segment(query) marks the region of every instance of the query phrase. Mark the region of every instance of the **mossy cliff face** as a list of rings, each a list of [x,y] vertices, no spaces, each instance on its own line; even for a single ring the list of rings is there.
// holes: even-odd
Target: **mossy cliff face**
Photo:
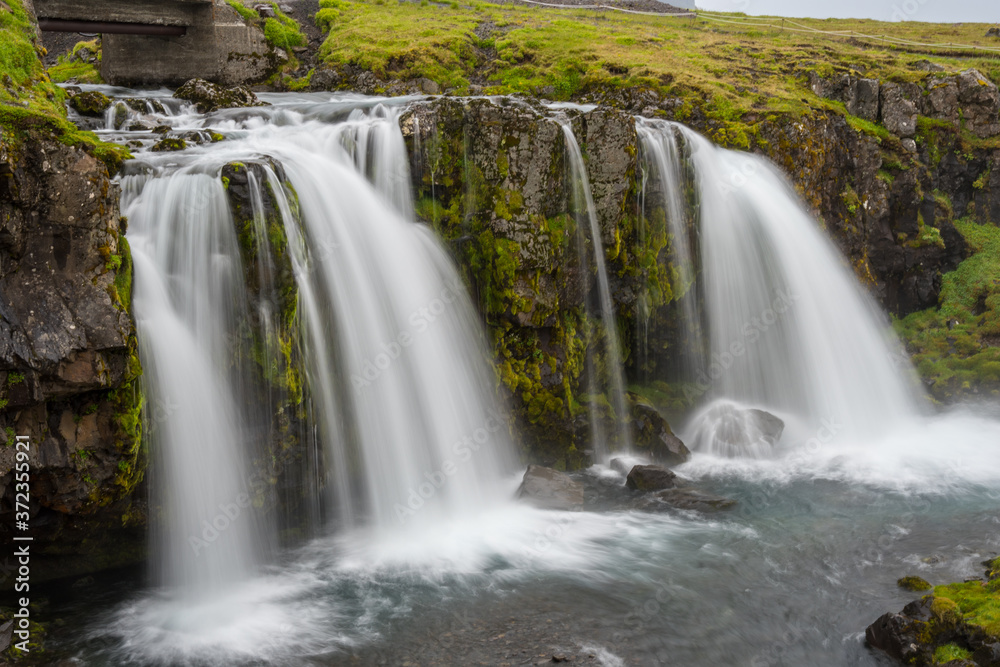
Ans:
[[[3,483],[2,512],[14,512],[14,436],[31,437],[31,522],[41,558],[33,562],[33,575],[41,579],[79,573],[132,562],[143,556],[144,495],[139,488],[146,462],[141,447],[139,364],[130,306],[132,264],[118,208],[118,193],[102,163],[79,148],[67,147],[38,133],[10,143],[1,143],[0,228],[0,427],[5,445],[0,447],[0,479]]]
[[[0,108],[0,486],[0,514],[11,518],[0,530],[7,541],[12,537],[15,497],[13,474],[16,435],[30,437],[30,523],[35,541],[32,563],[32,581],[77,574],[132,563],[144,557],[144,498],[140,374],[134,327],[130,313],[132,264],[118,208],[118,191],[108,176],[128,152],[102,143],[92,134],[78,131],[66,119],[62,92],[51,85],[41,67],[36,28],[29,4],[13,0],[0,6],[0,73],[5,83]]]
[[[411,154],[419,217],[435,228],[449,244],[479,306],[495,348],[499,383],[508,391],[530,456],[549,465],[576,467],[583,463],[590,434],[588,401],[607,407],[606,397],[587,395],[586,349],[594,348],[598,375],[606,362],[593,266],[593,248],[585,217],[578,220],[560,118],[571,123],[585,156],[617,316],[615,325],[628,331],[638,295],[648,280],[666,283],[657,290],[658,307],[668,302],[673,291],[654,267],[665,261],[665,235],[649,235],[640,244],[636,224],[637,137],[632,116],[612,109],[554,112],[537,104],[508,99],[442,99],[414,105],[400,120]],[[584,224],[583,245],[577,240],[579,223]]]
[[[837,217],[826,216],[830,229],[854,258],[860,277],[870,276],[888,308],[901,317],[896,326],[934,398],[943,401],[1000,396],[1000,301],[996,299],[997,247],[1000,229],[1000,92],[994,82],[972,69],[955,74],[933,71],[915,82],[892,83],[843,74],[826,80],[814,78],[813,90],[845,105],[847,122],[869,147],[855,154],[860,176],[846,183]],[[873,98],[873,103],[861,104],[861,98]]]
[[[498,323],[559,336],[560,313],[575,312],[574,332],[587,330],[581,299],[593,293],[593,277],[580,270],[562,140],[554,117],[568,113],[585,154],[611,277],[625,359],[631,380],[676,378],[676,368],[685,348],[699,343],[681,339],[676,306],[691,285],[680,284],[661,210],[655,209],[655,183],[647,183],[646,209],[639,209],[641,157],[633,125],[633,114],[681,120],[723,145],[764,154],[786,172],[800,196],[845,255],[858,278],[890,313],[901,317],[938,306],[945,280],[973,251],[957,221],[967,218],[996,225],[1000,201],[1000,147],[996,117],[1000,101],[994,84],[973,71],[949,76],[931,75],[905,86],[866,80],[814,79],[815,94],[828,96],[811,109],[794,113],[745,114],[728,121],[700,101],[661,98],[652,90],[609,91],[596,111],[554,111],[528,100],[443,98],[417,105],[402,121],[412,147],[420,215],[455,243],[457,260],[467,269],[495,338],[502,368],[505,349]],[[531,413],[562,411],[579,399],[581,366],[573,364],[584,351],[556,354],[558,373],[570,368],[569,384],[558,398],[523,379],[504,382],[526,401],[546,397]],[[926,377],[937,398],[951,400],[978,386],[964,377],[945,391],[933,376]],[[565,433],[575,415],[572,408],[557,420]],[[978,331],[974,344],[989,348],[993,337]],[[993,367],[977,363],[962,372],[980,375]],[[900,330],[913,353],[920,352],[906,328]],[[542,345],[531,341],[525,349],[533,354]],[[990,309],[989,304],[975,309],[975,316]],[[574,340],[593,341],[586,333]],[[485,266],[482,256],[496,259]]]
[[[283,513],[278,525],[286,527],[290,539],[308,523],[309,516],[303,509],[306,499],[316,497],[317,490],[310,485],[315,476],[307,471],[307,462],[313,461],[316,448],[306,420],[307,400],[297,311],[298,293],[279,200],[286,202],[293,216],[297,216],[297,197],[279,165],[269,162],[226,164],[219,175],[226,189],[244,268],[247,302],[236,325],[232,343],[232,369],[243,392],[244,420],[249,430],[257,434],[258,449],[251,455],[249,487],[255,507],[268,513],[278,511]],[[260,198],[255,202],[254,187]]]

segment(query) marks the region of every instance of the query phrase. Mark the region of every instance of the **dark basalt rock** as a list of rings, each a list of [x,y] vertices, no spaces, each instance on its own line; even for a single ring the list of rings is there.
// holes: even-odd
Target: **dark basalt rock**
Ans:
[[[952,644],[970,653],[973,659],[952,660],[948,665],[967,667],[1000,667],[1000,638],[989,632],[995,612],[991,611],[995,604],[990,596],[996,596],[997,567],[1000,559],[984,563],[987,567],[987,581],[970,580],[965,583],[939,587],[932,593],[907,604],[900,613],[886,613],[866,628],[865,636],[869,646],[904,664],[925,667],[941,664],[935,660],[935,652],[941,647]],[[913,580],[929,585],[918,577],[905,577],[898,582],[902,588],[904,581]]]
[[[185,83],[175,91],[174,97],[196,103],[199,113],[207,113],[220,109],[266,106],[268,104],[257,99],[256,95],[245,86],[237,86],[229,88],[200,79],[192,79]]]
[[[655,407],[642,401],[637,395],[629,393],[629,398],[632,404],[632,434],[635,447],[656,462],[666,465],[679,465],[689,460],[692,453],[687,447],[672,431],[667,421]]]
[[[535,465],[530,465],[526,471],[516,497],[544,509],[581,511],[584,503],[584,487],[582,483],[573,479],[568,475],[553,469]]]
[[[626,486],[631,490],[648,492],[674,488],[676,484],[676,473],[664,467],[653,465],[637,465],[632,468],[626,479]]]
[[[130,316],[131,260],[124,238],[125,222],[119,215],[117,186],[110,180],[106,166],[79,147],[69,147],[39,134],[0,149],[0,329],[0,513],[13,516],[15,501],[13,434],[30,438],[31,495],[28,510],[32,526],[39,526],[32,549],[32,582],[132,564],[145,556],[145,489],[140,486],[146,460],[140,450],[138,364],[134,325]],[[0,525],[0,539],[10,541],[14,523]]]

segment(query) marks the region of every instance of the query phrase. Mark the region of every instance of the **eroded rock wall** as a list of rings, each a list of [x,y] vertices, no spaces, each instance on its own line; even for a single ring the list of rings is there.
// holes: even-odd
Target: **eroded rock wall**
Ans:
[[[145,463],[141,449],[140,390],[134,326],[130,315],[131,257],[123,235],[126,222],[119,216],[118,193],[102,163],[79,148],[68,147],[36,133],[3,136],[0,145],[0,440],[1,530],[9,535],[14,526],[15,492],[13,477],[15,436],[30,437],[30,524],[34,538],[33,580],[64,576],[131,563],[144,556],[145,499],[141,484]]]

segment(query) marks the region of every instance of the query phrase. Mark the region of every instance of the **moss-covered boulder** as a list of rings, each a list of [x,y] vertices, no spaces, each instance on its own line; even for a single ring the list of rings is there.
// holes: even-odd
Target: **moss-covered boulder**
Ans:
[[[911,575],[900,578],[897,582],[897,586],[906,590],[917,592],[922,591],[929,590],[933,587],[929,582],[918,576],[913,576]]]
[[[165,137],[152,146],[150,150],[154,152],[168,152],[185,150],[187,148],[187,144],[184,139],[176,137]]]
[[[174,93],[174,97],[195,103],[200,113],[208,113],[219,109],[267,106],[266,102],[261,102],[251,90],[244,86],[227,87],[200,79],[191,79],[178,88]]]
[[[97,91],[88,91],[78,93],[71,98],[69,103],[72,108],[82,115],[100,117],[110,106],[113,101],[105,95]]]

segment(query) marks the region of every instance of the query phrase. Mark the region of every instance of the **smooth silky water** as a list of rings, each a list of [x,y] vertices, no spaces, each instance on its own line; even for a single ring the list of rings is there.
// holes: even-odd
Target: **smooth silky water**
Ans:
[[[709,516],[683,512],[593,511],[571,513],[535,510],[511,501],[520,477],[508,439],[490,429],[487,445],[461,461],[449,444],[489,422],[496,404],[478,322],[440,243],[412,218],[396,110],[407,102],[313,94],[264,96],[274,107],[200,116],[174,103],[163,120],[177,128],[214,128],[230,139],[177,154],[140,156],[153,169],[123,178],[123,200],[136,266],[135,306],[150,401],[174,392],[180,405],[160,427],[151,483],[166,516],[154,538],[155,575],[110,576],[53,591],[50,656],[73,657],[87,665],[251,665],[417,664],[526,663],[543,659],[502,638],[538,638],[548,652],[588,650],[597,665],[884,665],[863,643],[864,626],[915,597],[895,587],[897,577],[913,573],[939,583],[980,575],[979,562],[1000,550],[1000,415],[985,408],[926,415],[903,364],[892,364],[885,326],[780,176],[760,160],[715,149],[691,133],[672,127],[647,127],[646,138],[681,131],[684,148],[668,159],[694,159],[703,201],[701,246],[710,348],[718,354],[783,286],[797,290],[790,317],[759,337],[761,345],[733,362],[733,379],[713,383],[705,398],[772,410],[789,424],[781,441],[766,456],[729,458],[704,450],[676,470],[706,490],[737,499],[738,509]],[[300,199],[300,211],[281,203],[282,185],[272,169],[266,177],[279,202],[296,269],[302,337],[317,433],[326,460],[354,465],[355,475],[329,480],[341,493],[327,500],[330,532],[293,548],[279,548],[274,524],[250,510],[196,560],[183,537],[248,483],[239,379],[220,370],[227,325],[247,307],[218,169],[227,162],[259,160],[263,155],[279,165]],[[347,381],[419,312],[448,289],[449,306],[370,387]],[[395,506],[447,457],[458,460],[459,473],[403,522]],[[745,261],[753,300],[737,313],[718,312],[735,296],[724,274]],[[708,193],[736,170],[768,187]],[[622,484],[622,476],[599,465],[587,472],[593,486]],[[754,268],[741,243],[750,242],[769,269]]]

